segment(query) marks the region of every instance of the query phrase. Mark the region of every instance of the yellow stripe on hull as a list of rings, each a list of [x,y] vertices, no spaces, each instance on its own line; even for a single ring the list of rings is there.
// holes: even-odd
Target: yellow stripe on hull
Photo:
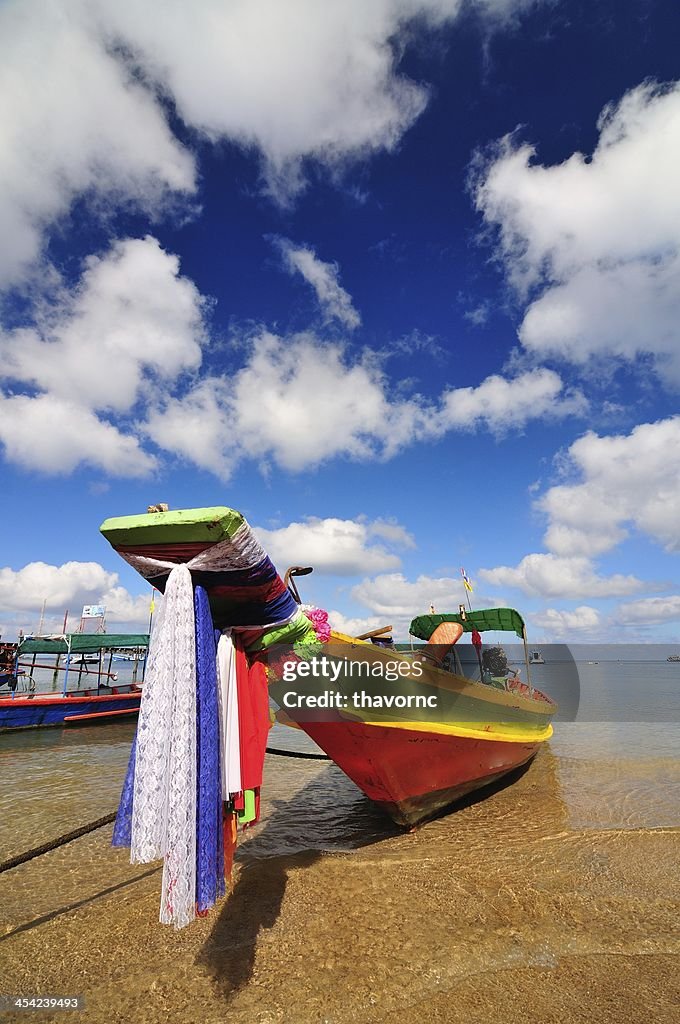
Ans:
[[[365,725],[382,728],[392,728],[441,735],[447,735],[482,740],[521,743],[539,743],[548,740],[553,734],[553,728],[551,724],[539,729],[534,730],[528,729],[522,725],[510,723],[496,723],[492,726],[476,728],[467,725],[455,723],[420,722],[398,722],[392,721],[378,722],[374,720],[361,723]]]

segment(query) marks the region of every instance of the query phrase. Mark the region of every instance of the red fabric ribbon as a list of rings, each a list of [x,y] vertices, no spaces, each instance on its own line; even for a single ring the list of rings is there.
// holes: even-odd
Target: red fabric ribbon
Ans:
[[[236,675],[238,696],[241,781],[243,790],[255,790],[261,787],[265,752],[270,724],[267,675],[265,666],[258,661],[248,665],[248,659],[240,641],[236,638]]]

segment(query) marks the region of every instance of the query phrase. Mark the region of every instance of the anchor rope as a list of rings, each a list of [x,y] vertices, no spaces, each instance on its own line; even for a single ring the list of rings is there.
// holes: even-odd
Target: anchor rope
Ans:
[[[0,862],[0,874],[54,850],[103,827],[114,822],[118,812],[113,812],[67,833],[51,841]],[[328,761],[332,759],[322,754],[293,751],[286,751],[275,748],[266,748],[266,753],[278,756],[312,760],[321,760]]]

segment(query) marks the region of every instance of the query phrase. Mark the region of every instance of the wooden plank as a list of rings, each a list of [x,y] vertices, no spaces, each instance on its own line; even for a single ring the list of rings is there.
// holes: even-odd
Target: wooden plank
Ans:
[[[64,722],[67,723],[79,721],[104,718],[105,717],[123,715],[135,713],[139,711],[139,708],[128,708],[130,709],[115,710],[102,712],[98,712],[80,715],[73,715],[64,717]]]

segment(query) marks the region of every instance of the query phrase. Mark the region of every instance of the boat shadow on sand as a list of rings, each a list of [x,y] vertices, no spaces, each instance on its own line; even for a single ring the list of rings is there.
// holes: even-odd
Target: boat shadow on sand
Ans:
[[[408,834],[369,801],[335,765],[329,764],[322,767],[290,800],[273,800],[264,811],[265,818],[237,853],[236,879],[215,922],[211,933],[196,959],[196,965],[208,969],[220,994],[228,1000],[246,986],[252,977],[258,943],[262,932],[274,926],[281,912],[289,872],[312,866],[326,853],[344,853]],[[481,802],[517,782],[531,766],[530,761],[480,790],[463,797],[436,817],[442,818]]]

